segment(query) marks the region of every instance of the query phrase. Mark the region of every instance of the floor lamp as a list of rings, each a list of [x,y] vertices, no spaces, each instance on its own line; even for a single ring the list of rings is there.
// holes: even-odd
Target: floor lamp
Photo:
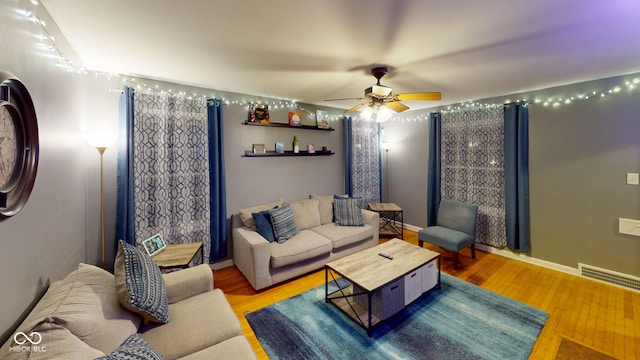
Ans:
[[[385,193],[385,197],[384,201],[389,202],[388,184],[389,180],[389,159],[388,157],[389,151],[392,147],[392,143],[387,142],[383,142],[382,144],[381,142],[381,146],[385,151],[385,167],[384,171],[385,175],[384,184]]]
[[[103,155],[107,148],[114,144],[118,138],[114,135],[106,134],[94,134],[86,136],[88,143],[96,148],[100,156],[100,186],[101,226],[101,260],[102,268],[105,269],[105,236],[104,213],[104,192],[103,159]]]

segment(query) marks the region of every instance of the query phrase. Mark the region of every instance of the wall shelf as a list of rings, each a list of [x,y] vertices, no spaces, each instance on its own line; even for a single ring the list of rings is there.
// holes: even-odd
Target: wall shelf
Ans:
[[[307,151],[300,151],[299,153],[295,153],[289,149],[283,153],[278,153],[274,151],[266,151],[266,153],[255,153],[251,150],[245,150],[244,157],[299,157],[322,156],[328,156],[336,154],[331,151],[324,152],[322,151],[318,151],[314,153],[310,153]]]
[[[332,128],[320,128],[316,126],[308,125],[296,126],[292,126],[287,123],[272,123],[266,124],[254,123],[246,121],[242,123],[245,125],[261,127],[270,127],[285,128],[298,129],[311,130],[328,131],[332,131],[336,130]]]

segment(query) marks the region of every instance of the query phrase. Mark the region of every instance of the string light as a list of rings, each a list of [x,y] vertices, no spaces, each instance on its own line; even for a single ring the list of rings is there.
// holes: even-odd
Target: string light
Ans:
[[[41,33],[35,36],[42,42],[42,46],[50,56],[59,62],[59,66],[70,72],[81,74],[88,74],[89,72],[82,63],[77,64],[65,57],[59,49],[55,39],[48,29],[46,21],[37,15],[37,9],[40,5],[40,0],[27,0],[29,9],[17,11],[28,21],[39,25]],[[579,100],[585,101],[621,93],[625,90],[629,92],[635,90],[640,84],[640,75],[626,81],[624,84],[600,91],[593,91],[588,95],[580,93],[568,98],[548,98],[544,100],[538,96],[533,100],[532,104],[556,108],[572,104]],[[436,111],[444,113],[464,111],[475,109],[498,107],[512,101],[508,99],[501,103],[482,103],[471,100],[456,104],[437,108],[412,111],[406,114],[397,114],[391,117],[390,121],[411,122],[421,122],[429,119],[429,113]],[[278,100],[255,97],[246,100],[247,95],[237,94],[231,99],[222,98],[223,105],[232,106],[248,107],[252,103],[264,103],[275,109],[290,109],[305,113],[309,116],[314,117],[316,111],[307,109],[293,100]],[[120,78],[123,83],[131,82],[136,83],[133,87],[140,91],[159,93],[167,93],[195,101],[206,101],[206,97],[217,97],[214,95],[206,95],[195,93],[187,96],[185,91],[180,91],[175,95],[171,89],[163,90],[157,85],[151,86],[137,84],[135,78],[126,78],[118,74],[95,71],[91,71],[97,76],[104,76],[108,78]],[[345,117],[344,112],[329,114],[329,121],[338,121]],[[524,99],[515,101],[528,107],[530,102]],[[115,92],[121,90],[109,90]],[[358,118],[357,114],[352,117]]]

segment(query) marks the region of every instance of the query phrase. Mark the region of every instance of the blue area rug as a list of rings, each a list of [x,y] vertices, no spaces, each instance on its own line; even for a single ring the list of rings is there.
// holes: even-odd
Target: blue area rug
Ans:
[[[448,275],[442,273],[442,288],[433,290],[375,328],[371,338],[367,337],[366,331],[334,306],[324,302],[325,290],[324,285],[257,311],[245,314],[247,319],[270,359],[493,359],[527,359],[540,332],[548,317],[547,313],[481,288]]]

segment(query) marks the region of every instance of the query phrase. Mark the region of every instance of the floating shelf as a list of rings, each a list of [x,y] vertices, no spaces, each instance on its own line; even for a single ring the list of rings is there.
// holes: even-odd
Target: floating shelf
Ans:
[[[268,151],[265,153],[255,153],[251,150],[245,150],[244,157],[298,157],[321,156],[328,156],[336,154],[330,151],[325,152],[319,151],[314,153],[310,153],[307,151],[300,151],[299,153],[295,153],[289,150],[282,153],[278,153],[274,151]]]
[[[287,123],[272,123],[266,124],[254,123],[246,121],[242,123],[245,125],[263,127],[273,127],[284,128],[299,129],[312,130],[329,131],[333,131],[336,129],[330,128],[318,128],[320,127],[310,125],[292,126]]]

